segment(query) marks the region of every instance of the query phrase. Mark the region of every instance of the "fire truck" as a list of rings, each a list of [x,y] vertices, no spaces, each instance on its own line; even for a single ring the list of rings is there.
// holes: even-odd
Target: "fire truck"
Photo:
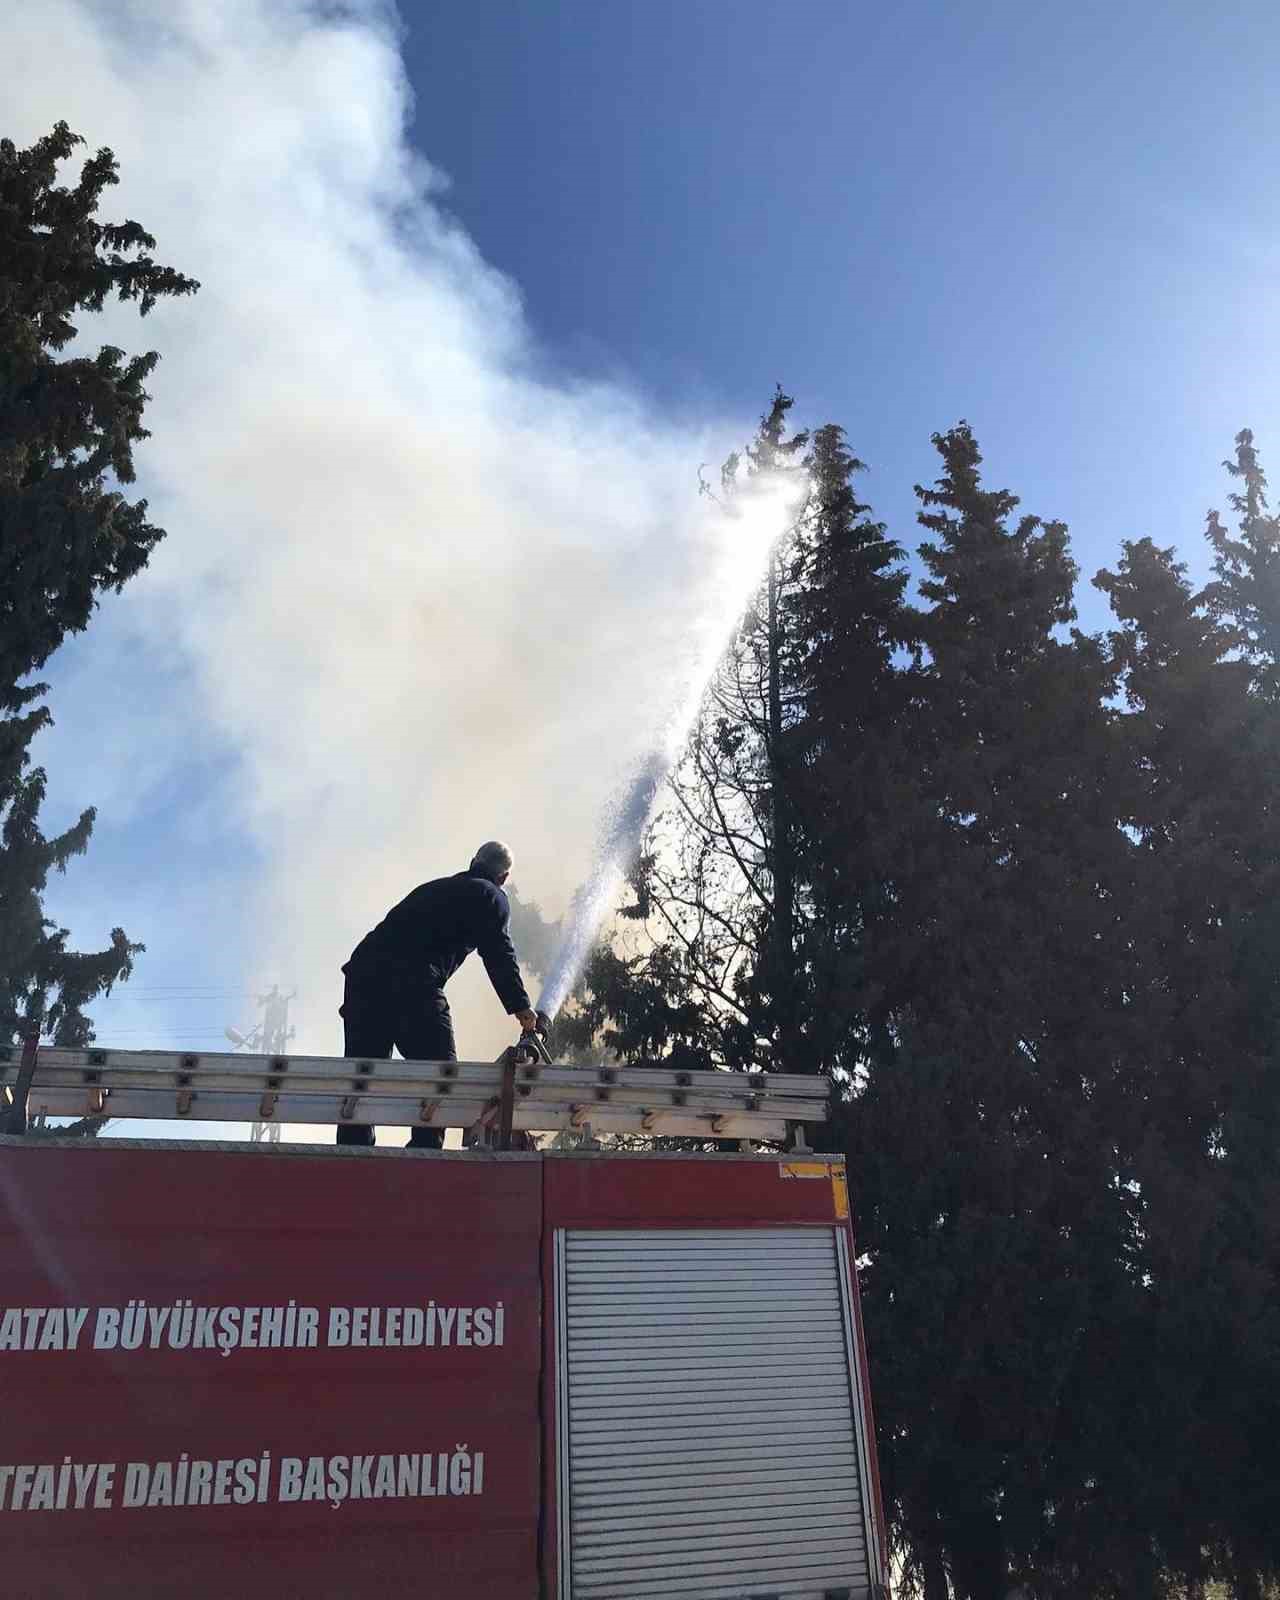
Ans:
[[[0,1590],[13,1597],[370,1597],[401,1593],[461,1600],[887,1600],[887,1561],[845,1164],[804,1148],[804,1128],[826,1116],[823,1086],[813,1077],[500,1063],[419,1063],[35,1048],[0,1059],[8,1132],[0,1137],[5,1249],[0,1294]],[[48,1116],[210,1121],[275,1118],[314,1130],[343,1121],[488,1129],[488,1142],[457,1152],[131,1137],[73,1138],[36,1125]],[[622,1149],[614,1134],[673,1135],[708,1148],[660,1153]],[[522,1130],[559,1135],[553,1148],[512,1148]]]

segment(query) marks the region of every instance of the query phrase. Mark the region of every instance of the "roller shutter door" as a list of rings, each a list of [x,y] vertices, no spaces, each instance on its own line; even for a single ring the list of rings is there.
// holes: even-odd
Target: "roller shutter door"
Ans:
[[[567,1231],[557,1237],[561,1600],[717,1600],[860,1598],[869,1595],[866,1436],[855,1413],[846,1251],[836,1229],[783,1228],[691,1231]]]

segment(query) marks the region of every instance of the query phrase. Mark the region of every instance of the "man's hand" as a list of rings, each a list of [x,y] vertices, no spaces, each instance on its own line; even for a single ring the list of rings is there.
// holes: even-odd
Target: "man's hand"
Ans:
[[[537,1032],[538,1026],[538,1018],[536,1012],[529,1007],[513,1013],[519,1022],[523,1031],[527,1033]]]

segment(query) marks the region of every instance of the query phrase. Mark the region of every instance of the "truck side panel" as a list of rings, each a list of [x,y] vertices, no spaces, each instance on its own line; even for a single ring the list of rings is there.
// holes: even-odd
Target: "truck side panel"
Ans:
[[[536,1596],[539,1447],[541,1177],[537,1158],[294,1152],[269,1156],[226,1148],[18,1145],[0,1148],[0,1199],[7,1242],[0,1310],[0,1371],[6,1411],[0,1467],[31,1468],[1,1484],[0,1564],[5,1592],[27,1596],[347,1596],[395,1590],[487,1599]],[[73,1348],[66,1348],[73,1322],[65,1313],[85,1313]],[[308,1340],[302,1311],[314,1312],[314,1340]],[[77,1467],[87,1503],[76,1508]]]

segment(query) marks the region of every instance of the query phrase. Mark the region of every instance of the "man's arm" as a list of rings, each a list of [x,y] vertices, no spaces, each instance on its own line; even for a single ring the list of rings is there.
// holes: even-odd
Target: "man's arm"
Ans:
[[[509,1014],[531,1013],[531,1002],[521,978],[515,950],[508,932],[510,913],[506,898],[499,889],[494,891],[483,935],[477,942],[477,948],[496,993]]]

